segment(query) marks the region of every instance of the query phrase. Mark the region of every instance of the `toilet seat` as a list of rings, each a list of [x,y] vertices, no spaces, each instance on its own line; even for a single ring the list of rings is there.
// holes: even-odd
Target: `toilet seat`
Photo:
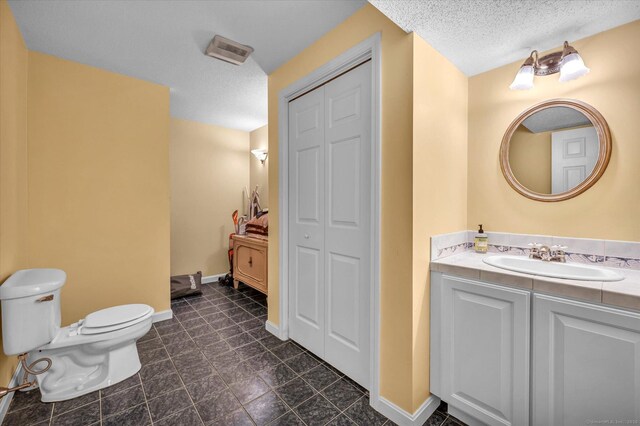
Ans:
[[[83,320],[79,324],[79,333],[86,335],[105,333],[125,328],[134,325],[147,319],[154,313],[153,308],[147,305],[141,304],[131,304],[112,307],[91,313]]]
[[[112,341],[130,335],[135,335],[139,331],[151,326],[154,312],[152,307],[145,305],[138,305],[134,308],[129,305],[124,305],[102,310],[107,312],[98,311],[88,315],[85,319],[59,329],[51,342],[37,349],[41,350],[56,350],[66,347]],[[106,324],[101,327],[86,327],[86,320],[90,318],[89,325]],[[100,320],[96,322],[96,318]]]

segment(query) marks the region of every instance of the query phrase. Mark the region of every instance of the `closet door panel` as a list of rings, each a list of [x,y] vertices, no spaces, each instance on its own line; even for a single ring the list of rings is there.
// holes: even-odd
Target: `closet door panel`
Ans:
[[[362,147],[360,137],[333,142],[328,148],[330,165],[330,182],[329,217],[330,226],[337,228],[359,228],[360,224],[361,180],[360,172],[361,166],[360,152]]]
[[[372,254],[371,239],[372,182],[371,117],[371,63],[368,62],[289,103],[289,271],[290,337],[328,362],[365,387],[369,388],[371,263]]]
[[[354,350],[358,350],[360,346],[360,314],[362,302],[360,299],[360,260],[356,258],[330,253],[328,269],[328,304],[330,311],[327,316],[327,332],[330,338],[338,341]]]
[[[325,217],[324,197],[325,177],[324,165],[325,148],[324,88],[321,87],[289,103],[289,156],[290,162],[289,199],[289,277],[290,337],[320,356],[324,356],[325,312],[325,267],[324,237]]]
[[[318,146],[305,149],[297,152],[295,162],[297,167],[296,174],[299,178],[296,196],[296,218],[298,224],[320,225],[320,209],[322,207],[318,198],[319,187],[320,183],[318,179],[320,171],[320,163],[319,159],[321,155],[320,150]]]
[[[322,308],[318,303],[322,300],[319,296],[323,289],[322,283],[319,282],[318,278],[320,274],[320,261],[321,253],[317,250],[298,246],[296,249],[295,261],[297,268],[297,274],[295,278],[296,285],[295,318],[318,330],[322,329],[323,325],[320,321]]]
[[[365,387],[369,386],[371,262],[371,117],[371,63],[367,62],[330,82],[325,87],[325,203],[326,207],[325,240],[325,313],[326,317],[325,360]]]

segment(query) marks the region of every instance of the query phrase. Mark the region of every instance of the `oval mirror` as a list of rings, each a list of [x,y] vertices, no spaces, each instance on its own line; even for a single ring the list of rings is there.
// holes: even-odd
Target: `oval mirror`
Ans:
[[[580,101],[567,99],[554,99],[537,104],[520,114],[510,125],[503,138],[500,151],[500,160],[502,171],[508,183],[518,192],[528,198],[540,201],[560,201],[575,197],[589,188],[600,178],[607,166],[611,153],[611,137],[607,123],[600,113],[593,107]]]

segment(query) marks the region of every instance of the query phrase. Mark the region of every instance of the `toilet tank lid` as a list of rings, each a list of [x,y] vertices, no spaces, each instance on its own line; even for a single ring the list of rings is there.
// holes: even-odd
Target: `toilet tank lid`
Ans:
[[[31,269],[19,270],[9,277],[0,287],[0,300],[14,299],[18,298],[34,296],[51,292],[60,289],[64,284],[66,280],[66,273],[59,269],[37,268],[39,269]]]

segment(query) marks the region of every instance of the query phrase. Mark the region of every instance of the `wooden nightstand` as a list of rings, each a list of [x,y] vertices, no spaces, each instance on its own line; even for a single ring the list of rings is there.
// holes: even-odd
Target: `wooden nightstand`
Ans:
[[[239,281],[265,294],[268,294],[268,241],[264,240],[237,235],[233,235],[234,245],[233,272],[234,286],[237,289]]]

